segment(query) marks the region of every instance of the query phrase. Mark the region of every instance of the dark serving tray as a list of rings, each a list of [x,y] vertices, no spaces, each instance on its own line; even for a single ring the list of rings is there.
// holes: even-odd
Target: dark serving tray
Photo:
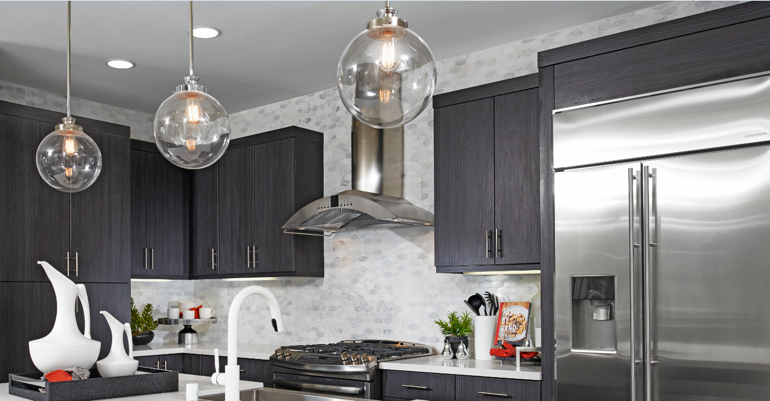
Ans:
[[[177,372],[150,368],[139,366],[136,375],[110,378],[101,378],[96,368],[91,370],[91,377],[85,380],[58,382],[49,382],[41,379],[42,373],[9,374],[9,394],[23,398],[38,401],[85,401],[170,392],[178,391],[179,381]]]

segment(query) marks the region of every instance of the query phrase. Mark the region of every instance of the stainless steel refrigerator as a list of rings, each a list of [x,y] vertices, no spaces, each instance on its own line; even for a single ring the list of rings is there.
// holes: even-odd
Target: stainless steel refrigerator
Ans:
[[[557,400],[624,400],[652,401],[675,400],[770,400],[770,134],[770,75],[757,75],[554,112],[555,286],[556,374]]]

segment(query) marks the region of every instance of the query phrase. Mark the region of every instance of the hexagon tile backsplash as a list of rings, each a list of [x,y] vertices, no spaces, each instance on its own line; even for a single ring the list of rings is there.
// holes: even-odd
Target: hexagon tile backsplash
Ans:
[[[239,290],[249,285],[261,285],[270,289],[280,301],[286,332],[273,333],[268,309],[261,299],[253,297],[245,303],[239,326],[239,341],[288,345],[365,338],[385,338],[426,343],[440,349],[443,340],[433,321],[444,316],[448,310],[468,311],[462,300],[475,293],[489,291],[504,294],[511,300],[527,301],[539,291],[539,276],[466,276],[435,273],[432,228],[404,228],[339,234],[325,240],[325,277],[312,279],[296,278],[255,282],[230,282],[211,280],[173,283],[137,283],[132,286],[132,293],[139,303],[149,301],[158,306],[157,315],[164,315],[167,301],[194,296],[197,303],[216,308],[216,315],[226,318],[229,305]],[[623,15],[550,33],[438,62],[437,94],[537,72],[537,52],[728,6],[739,2],[672,2]],[[351,188],[350,116],[341,103],[336,89],[332,88],[281,102],[232,114],[233,138],[256,134],[292,125],[296,125],[324,133],[324,195],[328,196]],[[405,198],[430,211],[434,211],[433,144],[433,114],[431,108],[405,127]],[[203,340],[226,340],[226,319],[214,325],[196,327]],[[156,337],[157,341],[174,338],[172,330]]]

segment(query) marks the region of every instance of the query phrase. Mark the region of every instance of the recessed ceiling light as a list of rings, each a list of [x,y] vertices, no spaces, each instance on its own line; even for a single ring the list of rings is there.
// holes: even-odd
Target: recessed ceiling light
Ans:
[[[217,28],[204,26],[193,27],[193,36],[197,38],[206,39],[214,38],[220,35],[221,31]]]
[[[108,60],[106,63],[108,66],[117,69],[128,69],[132,68],[136,65],[135,64],[129,61],[116,59],[117,60]]]

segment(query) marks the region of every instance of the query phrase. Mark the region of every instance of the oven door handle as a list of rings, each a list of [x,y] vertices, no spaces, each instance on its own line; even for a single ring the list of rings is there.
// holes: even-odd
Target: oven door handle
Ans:
[[[356,395],[361,393],[364,389],[356,387],[351,387],[305,383],[299,383],[291,381],[279,379],[274,379],[271,381],[275,384],[286,387],[308,390],[320,391],[337,393],[350,394]]]

